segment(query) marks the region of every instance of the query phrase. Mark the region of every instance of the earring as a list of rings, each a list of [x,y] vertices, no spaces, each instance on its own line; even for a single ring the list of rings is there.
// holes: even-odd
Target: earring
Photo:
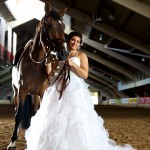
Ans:
[[[83,46],[83,42],[79,45],[82,46]]]

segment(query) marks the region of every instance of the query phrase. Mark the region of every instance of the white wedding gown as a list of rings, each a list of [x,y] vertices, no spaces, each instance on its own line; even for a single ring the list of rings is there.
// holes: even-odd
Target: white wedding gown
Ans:
[[[47,89],[44,95],[42,103],[40,108],[36,114],[31,120],[31,125],[27,131],[26,130],[25,136],[27,143],[27,150],[133,150],[132,146],[127,144],[123,146],[116,145],[115,141],[109,139],[109,135],[107,131],[103,125],[103,119],[98,115],[94,109],[94,106],[88,90],[87,85],[82,78],[80,78],[71,71],[71,79],[69,84],[65,90],[63,94],[61,99],[59,101],[59,93],[56,89],[55,85]],[[75,57],[70,58],[78,65],[80,65],[80,59]]]

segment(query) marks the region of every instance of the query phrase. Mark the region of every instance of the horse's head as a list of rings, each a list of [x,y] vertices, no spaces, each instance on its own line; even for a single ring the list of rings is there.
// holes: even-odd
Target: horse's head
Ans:
[[[62,18],[67,9],[65,9],[62,11],[58,12],[52,8],[49,2],[49,1],[45,3],[45,15],[42,19],[40,23],[40,41],[42,45],[44,52],[45,50],[46,55],[49,54],[55,54],[57,58],[59,61],[66,60],[68,55],[68,53],[65,42],[64,29],[65,31],[65,25],[62,21]]]

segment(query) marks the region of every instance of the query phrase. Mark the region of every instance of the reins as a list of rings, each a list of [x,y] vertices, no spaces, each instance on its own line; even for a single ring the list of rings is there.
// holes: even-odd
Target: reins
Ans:
[[[69,66],[68,60],[66,60],[64,65],[62,69],[57,77],[53,83],[54,84],[58,79],[57,85],[56,83],[56,88],[58,92],[60,92],[59,100],[60,100],[64,91],[68,85],[70,81],[70,64]],[[60,91],[58,88],[61,84]]]
[[[17,68],[19,68],[19,65],[26,50],[28,46],[31,46],[31,44],[33,41],[34,40],[29,40],[27,44],[26,44],[22,53],[19,59],[17,64]]]
[[[45,61],[49,54],[50,54],[50,50],[48,51],[48,53],[45,54],[45,56],[40,61],[37,61],[32,58],[32,54],[31,54],[31,48],[29,52],[30,59],[32,60],[34,63],[39,63],[39,64],[42,63],[43,61]],[[50,49],[50,48],[49,48]]]

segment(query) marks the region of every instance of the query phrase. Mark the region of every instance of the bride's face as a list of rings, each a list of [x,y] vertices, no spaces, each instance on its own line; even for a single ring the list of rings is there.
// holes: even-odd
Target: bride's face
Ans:
[[[73,36],[70,40],[68,44],[69,49],[72,50],[76,50],[80,47],[80,43],[81,41],[80,37],[76,36]]]

